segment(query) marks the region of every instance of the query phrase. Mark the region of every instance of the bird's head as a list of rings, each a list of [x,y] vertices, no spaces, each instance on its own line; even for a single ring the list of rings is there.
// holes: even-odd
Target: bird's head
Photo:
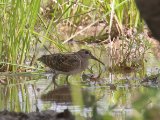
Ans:
[[[89,59],[93,59],[99,62],[104,65],[104,63],[102,62],[94,56],[92,55],[91,51],[90,51],[86,49],[82,49],[77,52],[82,58]]]
[[[46,59],[46,55],[42,55],[41,57],[37,59],[39,61],[43,63],[45,63]]]

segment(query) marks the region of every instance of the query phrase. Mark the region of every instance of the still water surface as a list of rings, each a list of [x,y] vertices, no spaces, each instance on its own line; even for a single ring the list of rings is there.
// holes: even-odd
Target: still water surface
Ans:
[[[54,87],[52,80],[53,73],[38,73],[34,72],[26,73],[14,73],[5,74],[1,73],[0,78],[1,82],[0,87],[1,94],[0,95],[0,110],[19,111],[27,112],[36,111],[37,109],[41,111],[50,109],[55,111],[60,112],[67,108],[75,114],[86,117],[91,117],[94,108],[96,108],[98,114],[103,115],[108,113],[115,117],[117,120],[126,119],[130,116],[136,114],[141,110],[147,108],[151,106],[158,105],[158,101],[160,97],[158,93],[159,89],[159,76],[158,61],[154,60],[145,64],[145,69],[141,69],[130,73],[111,73],[107,71],[103,72],[99,78],[95,78],[98,73],[98,69],[95,73],[92,73],[95,79],[91,79],[91,74],[87,69],[83,75],[85,76],[82,81],[81,75],[77,75],[69,77],[70,85],[65,85],[65,76],[61,75],[56,82],[61,86],[57,87]],[[153,78],[147,78],[146,75],[157,75],[155,82],[151,82]]]

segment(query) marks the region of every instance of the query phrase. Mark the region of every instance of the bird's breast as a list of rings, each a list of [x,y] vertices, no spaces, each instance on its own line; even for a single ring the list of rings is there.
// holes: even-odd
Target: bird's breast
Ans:
[[[81,68],[82,71],[88,68],[89,63],[88,59],[83,59],[85,60],[82,59],[80,68]]]

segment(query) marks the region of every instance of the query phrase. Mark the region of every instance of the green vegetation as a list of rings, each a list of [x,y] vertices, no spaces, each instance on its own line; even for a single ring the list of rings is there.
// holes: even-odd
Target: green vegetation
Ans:
[[[39,75],[39,72],[43,71],[42,66],[37,62],[37,58],[42,54],[50,54],[58,51],[62,52],[75,51],[81,48],[85,48],[89,49],[107,64],[107,72],[102,71],[102,66],[94,64],[87,70],[88,74],[83,74],[86,80],[84,84],[81,84],[81,78],[71,76],[70,80],[72,80],[71,93],[74,105],[79,105],[82,112],[86,106],[92,111],[90,118],[94,120],[116,120],[119,116],[113,115],[112,112],[115,113],[114,108],[119,107],[125,107],[130,103],[138,113],[133,118],[134,120],[145,119],[147,115],[152,119],[152,114],[148,114],[152,109],[158,111],[159,108],[154,107],[150,109],[148,108],[142,111],[144,105],[148,106],[148,102],[150,98],[157,104],[158,98],[154,97],[159,95],[155,89],[145,89],[140,83],[140,82],[146,73],[145,66],[145,54],[151,49],[151,43],[146,38],[145,34],[140,35],[144,28],[144,24],[140,17],[135,5],[134,0],[42,0],[44,1],[36,0],[0,0],[0,68],[0,72],[7,72],[0,75],[0,89],[1,93],[5,92],[5,94],[0,94],[0,107],[10,110],[28,112],[33,111],[32,105],[33,105],[32,96],[30,88],[32,85],[32,91],[34,91],[34,102],[38,99],[36,94],[39,88],[34,84],[41,79],[47,80],[43,75],[33,79],[24,77],[25,75],[30,76]],[[85,85],[87,83],[91,83],[94,82],[94,90],[90,92],[90,91],[81,92],[81,88],[86,88],[89,86],[93,87],[92,84]],[[100,100],[105,96],[107,96],[103,102],[110,102],[103,106],[96,102]],[[13,78],[3,78],[2,76],[7,74],[12,72]],[[106,107],[103,114],[99,114],[97,108]],[[134,91],[138,91],[138,98],[133,101],[132,96],[135,94]],[[126,116],[127,112],[125,113],[122,109],[121,117],[123,118],[131,119]],[[63,74],[60,78],[59,83],[63,85]],[[77,115],[77,119],[83,119],[83,117]],[[127,73],[129,75],[124,77],[123,73]],[[42,107],[49,108],[51,104]],[[14,76],[23,76],[19,78]],[[132,78],[126,78],[130,75]],[[108,85],[111,90],[108,90]],[[137,72],[132,74],[131,72]],[[144,91],[147,91],[146,95]]]
[[[35,28],[35,26],[37,19],[38,14],[40,6],[40,1],[36,0],[31,2],[23,0],[21,1],[12,1],[8,0],[4,1],[2,0],[0,5],[1,6],[0,10],[1,14],[0,19],[1,19],[0,30],[1,28],[0,37],[0,50],[1,48],[0,54],[1,62],[6,62],[6,66],[5,64],[1,64],[1,69],[5,71],[12,70],[10,71],[14,71],[18,69],[18,66],[15,65],[11,66],[8,64],[7,63],[23,65],[29,58],[30,56],[31,48],[36,46],[36,40],[32,40],[34,39],[32,34],[31,33]]]
[[[102,22],[105,24],[105,27],[98,32],[98,36],[105,35],[106,40],[113,33],[118,30],[118,35],[124,34],[122,30],[126,27],[130,29],[137,27],[141,30],[143,27],[140,21],[139,15],[134,4],[134,0],[112,0],[114,1],[107,0],[103,1],[99,0],[95,0],[93,1],[89,0],[69,1],[61,0],[50,2],[52,1],[45,1],[33,0],[35,1],[25,0],[18,1],[4,0],[6,1],[1,0],[0,3],[0,13],[1,11],[0,20],[1,18],[0,29],[0,71],[10,71],[25,70],[24,66],[33,66],[36,60],[38,52],[40,48],[48,50],[48,45],[46,48],[46,42],[53,46],[61,50],[67,50],[65,43],[70,40],[76,38],[83,32]],[[62,28],[69,32],[64,33],[60,29]],[[107,27],[108,34],[104,34],[106,29]],[[80,26],[83,29],[79,29]],[[66,28],[63,26],[67,26]],[[86,37],[90,37],[89,35]]]

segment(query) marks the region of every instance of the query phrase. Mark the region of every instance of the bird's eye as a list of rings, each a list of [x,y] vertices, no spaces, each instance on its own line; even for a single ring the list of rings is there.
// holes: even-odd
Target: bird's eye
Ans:
[[[89,54],[89,51],[85,51],[85,54]]]

